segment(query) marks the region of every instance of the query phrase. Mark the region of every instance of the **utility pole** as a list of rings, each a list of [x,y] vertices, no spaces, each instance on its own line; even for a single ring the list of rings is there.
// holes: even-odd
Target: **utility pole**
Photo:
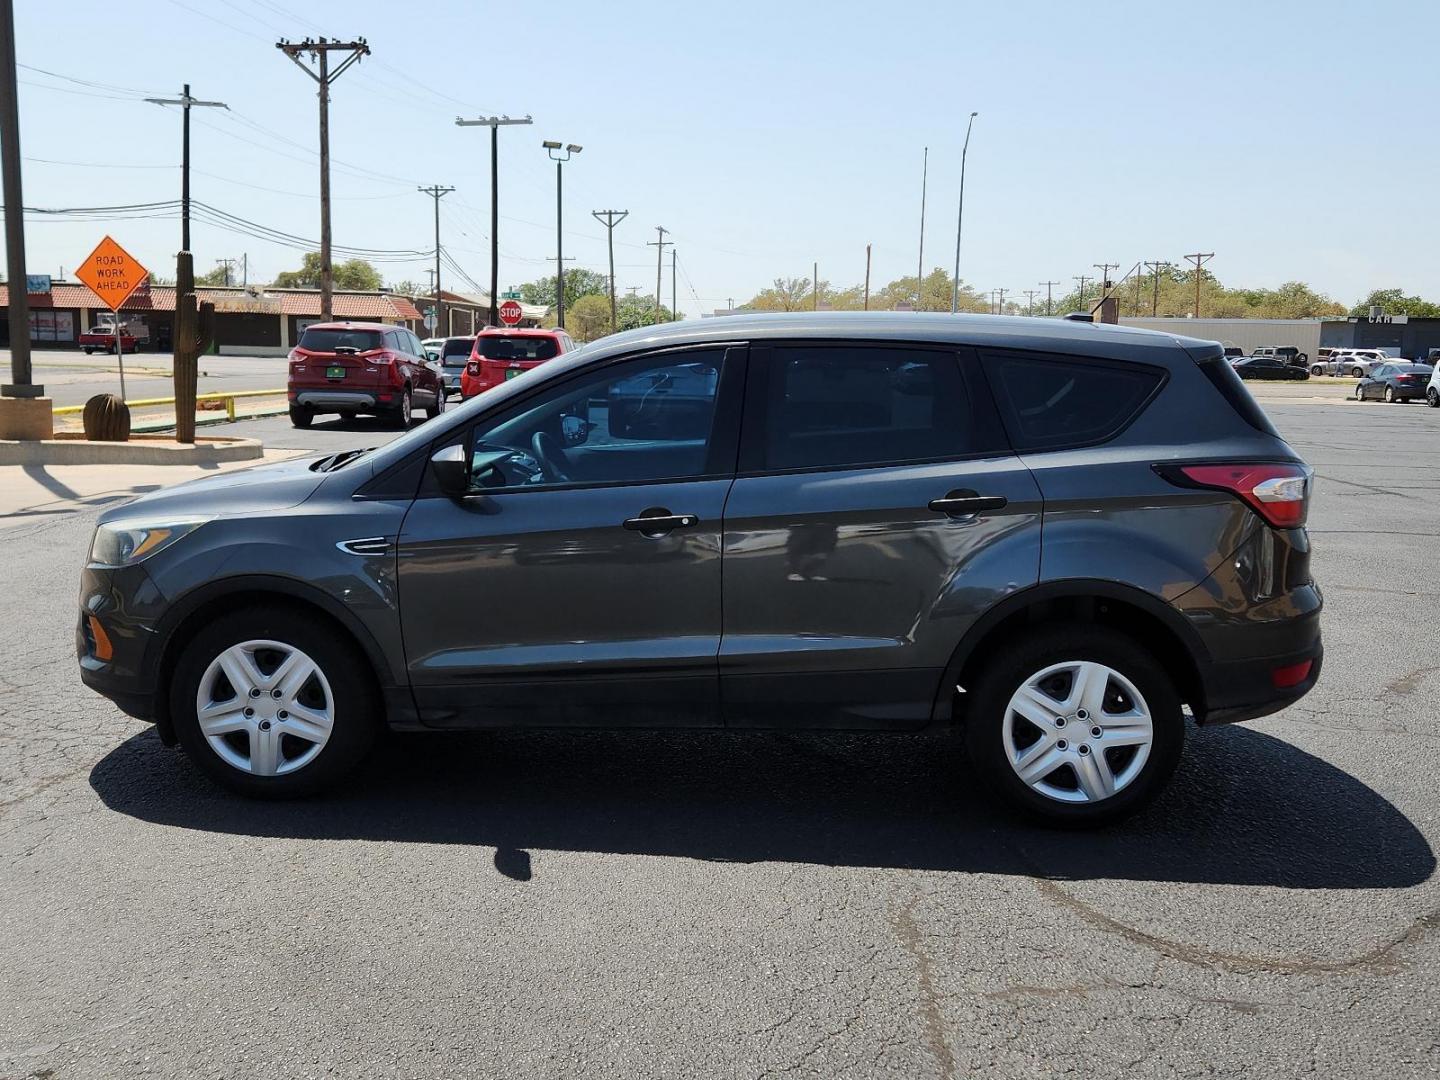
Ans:
[[[603,211],[592,211],[592,216],[606,226],[609,257],[609,294],[611,313],[611,333],[618,328],[615,283],[615,270],[613,244],[613,228],[629,214],[628,210],[605,210]]]
[[[232,284],[231,269],[237,260],[230,258],[216,260],[218,266],[222,267],[224,271],[224,284],[227,288]]]
[[[248,287],[248,253],[242,253],[242,287]]]
[[[995,290],[998,294],[997,314],[1002,315],[1006,312],[1004,312],[1005,293],[1010,290],[1003,288]]]
[[[1151,269],[1153,280],[1152,313],[1152,317],[1158,317],[1158,296],[1161,270],[1170,268],[1168,261],[1157,260],[1144,262],[1143,265]]]
[[[1093,279],[1086,276],[1082,275],[1071,278],[1077,281],[1079,286],[1079,303],[1083,309],[1086,302],[1086,284]]]
[[[487,322],[493,326],[499,324],[498,307],[498,132],[499,126],[528,125],[533,122],[528,114],[523,118],[511,118],[507,116],[491,116],[468,120],[456,117],[456,126],[487,126],[491,128],[491,178],[492,182],[490,307]]]
[[[332,41],[324,37],[308,38],[304,42],[294,43],[282,39],[276,46],[317,83],[319,102],[319,136],[321,223],[320,279],[321,319],[329,322],[333,316],[333,270],[331,256],[331,231],[329,159],[329,111],[330,85],[363,56],[370,54],[370,48],[363,37],[351,42]],[[331,51],[348,53],[335,69],[330,71],[328,58]],[[316,71],[300,58],[304,53],[319,65]]]
[[[424,272],[426,273],[429,279],[429,283],[430,287],[428,291],[434,293],[435,279],[436,272],[434,268],[426,268]]]
[[[1194,318],[1198,319],[1200,314],[1201,281],[1202,275],[1201,266],[1214,257],[1214,252],[1210,253],[1198,253],[1188,254],[1183,256],[1195,266],[1195,295]]]
[[[1027,296],[1027,316],[1033,315],[1034,298],[1038,293],[1039,289],[1031,290],[1023,290]]]
[[[428,187],[418,187],[417,190],[432,197],[434,204],[435,259],[433,287],[435,326],[430,332],[434,333],[445,324],[441,310],[441,259],[439,201],[443,196],[454,191],[454,187],[435,184]]]
[[[182,251],[190,252],[190,107],[207,107],[230,108],[225,103],[216,101],[204,101],[192,98],[189,83],[183,85],[181,98],[175,99],[149,97],[144,100],[162,106],[179,105],[182,109]],[[177,279],[177,293],[193,291],[193,281],[184,282]],[[229,284],[228,268],[225,284]],[[193,260],[191,274],[193,278]]]
[[[657,309],[656,314],[656,322],[660,322],[661,302],[661,277],[663,265],[663,255],[666,245],[673,245],[673,242],[664,240],[667,230],[662,226],[656,225],[658,239],[654,242],[647,242],[647,246],[657,246],[657,283],[655,292]]]
[[[871,244],[867,243],[866,248],[866,267],[864,285],[864,296],[863,309],[868,311],[869,307],[870,282],[871,266]]]
[[[812,263],[812,310],[818,311],[818,302],[819,298],[818,289],[819,284],[818,273],[818,262]]]
[[[917,262],[917,287],[916,308],[917,312],[923,309],[923,260],[924,238],[926,206],[926,192],[928,181],[928,145],[924,150],[924,154],[922,166],[922,193],[919,244],[919,254]]]
[[[672,247],[671,253],[672,257],[672,318],[678,320],[677,258],[678,254],[676,249]]]
[[[556,303],[557,319],[557,326],[564,328],[564,306],[565,302],[563,272],[563,211],[562,188],[563,164],[571,159],[573,155],[581,152],[582,147],[573,143],[565,145],[561,157],[562,143],[547,140],[541,143],[550,159],[556,163],[557,169],[556,203],[557,207],[557,246],[556,263],[557,299]]]
[[[1100,263],[1102,264],[1091,264],[1101,271],[1100,280],[1102,295],[1110,289],[1111,285],[1109,278],[1109,271],[1118,268],[1119,264]]]
[[[44,397],[43,386],[32,383],[28,296],[26,288],[26,274],[18,97],[13,0],[0,0],[0,174],[3,178],[11,364],[11,383],[0,387],[0,396],[11,399]],[[26,416],[35,415],[44,421],[42,437],[48,438],[54,426],[49,403],[35,402],[28,405],[7,405],[0,414],[0,438],[16,438],[11,428],[21,431],[27,429]],[[32,432],[25,437],[38,437]]]
[[[1047,281],[1038,283],[1045,287],[1047,299],[1046,302],[1046,316],[1052,315],[1052,287],[1061,282],[1057,281]]]

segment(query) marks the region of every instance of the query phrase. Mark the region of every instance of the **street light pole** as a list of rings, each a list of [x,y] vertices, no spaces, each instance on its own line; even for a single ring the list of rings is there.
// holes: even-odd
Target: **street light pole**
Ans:
[[[511,118],[507,116],[491,116],[468,120],[457,117],[455,121],[457,126],[489,126],[491,130],[491,178],[492,182],[490,307],[487,320],[490,325],[498,325],[498,157],[498,126],[527,125],[533,123],[529,115],[523,118]]]
[[[557,166],[557,256],[556,282],[557,286],[557,326],[564,328],[564,308],[565,302],[563,272],[563,228],[562,175],[563,163],[582,150],[581,146],[572,143],[565,145],[555,141],[544,141],[542,144],[551,160],[555,161]],[[563,149],[564,157],[559,153]]]
[[[962,154],[962,164],[960,185],[959,204],[957,214],[957,231],[954,276],[952,284],[951,314],[957,313],[958,305],[959,272],[963,219],[963,206],[966,160],[968,153],[968,145],[974,118],[978,116],[978,112],[971,112],[968,124]]]

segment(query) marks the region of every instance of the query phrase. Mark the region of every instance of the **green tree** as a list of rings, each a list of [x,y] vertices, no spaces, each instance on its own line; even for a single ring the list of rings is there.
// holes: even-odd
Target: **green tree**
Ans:
[[[223,265],[218,265],[210,271],[196,276],[195,280],[196,286],[223,286],[227,284],[226,278],[228,273]]]
[[[565,271],[565,299],[567,308],[573,306],[581,297],[598,294],[608,297],[609,280],[607,275],[583,267]],[[525,303],[555,307],[556,301],[555,279],[554,274],[520,285],[521,298]]]
[[[608,295],[591,293],[578,298],[566,308],[565,328],[578,341],[585,343],[607,335],[612,332]]]
[[[1402,289],[1392,289],[1374,290],[1350,310],[1349,315],[1360,317],[1368,316],[1372,306],[1379,307],[1384,313],[1394,315],[1402,314],[1418,317],[1440,317],[1440,305],[1423,299],[1417,296],[1404,294]]]
[[[760,292],[743,306],[749,310],[762,311],[786,311],[807,310],[813,306],[812,283],[809,277],[774,278],[772,286]]]
[[[366,260],[356,258],[332,265],[334,285],[338,289],[358,291],[376,291],[381,287],[382,279],[380,272]],[[318,252],[310,252],[305,254],[300,270],[282,272],[276,275],[274,285],[281,288],[318,288],[320,284],[320,257]]]
[[[662,305],[657,308],[654,296],[629,294],[618,298],[617,305],[617,329],[622,331],[655,324],[655,323],[672,321],[672,313]]]
[[[406,279],[386,286],[391,293],[408,297],[417,297],[427,294],[420,285],[412,280]]]

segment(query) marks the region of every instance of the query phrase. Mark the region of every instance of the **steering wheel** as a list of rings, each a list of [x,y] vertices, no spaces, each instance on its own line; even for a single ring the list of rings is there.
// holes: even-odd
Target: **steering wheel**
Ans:
[[[534,455],[541,467],[542,472],[546,480],[557,483],[567,483],[572,480],[561,464],[566,461],[563,451],[555,437],[546,431],[540,430],[533,435],[531,444]]]

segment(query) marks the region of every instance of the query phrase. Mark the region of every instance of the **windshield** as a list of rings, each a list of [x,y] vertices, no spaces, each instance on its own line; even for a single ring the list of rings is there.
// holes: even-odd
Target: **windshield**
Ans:
[[[463,367],[469,358],[473,345],[473,339],[467,338],[452,338],[445,341],[442,351],[442,362],[444,367]]]
[[[554,337],[521,335],[485,335],[477,339],[477,354],[488,359],[507,360],[538,361],[551,359],[559,354],[558,343]]]
[[[378,331],[343,329],[327,329],[309,328],[303,332],[298,347],[313,352],[334,352],[340,349],[362,352],[383,348],[382,334]]]

